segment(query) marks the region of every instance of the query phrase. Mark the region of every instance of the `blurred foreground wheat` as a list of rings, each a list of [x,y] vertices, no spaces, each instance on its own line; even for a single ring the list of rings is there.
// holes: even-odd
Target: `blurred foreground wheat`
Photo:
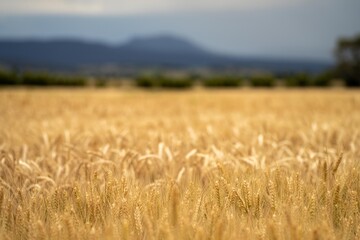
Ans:
[[[355,91],[335,90],[322,91],[246,90],[224,91],[154,92],[103,90],[18,90],[0,90],[0,239],[295,239],[360,239],[360,93]]]

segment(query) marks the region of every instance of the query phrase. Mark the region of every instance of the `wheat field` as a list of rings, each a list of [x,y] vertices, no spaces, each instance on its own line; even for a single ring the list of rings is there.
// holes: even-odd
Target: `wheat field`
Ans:
[[[0,93],[0,239],[225,239],[360,239],[360,92],[341,89],[321,90],[230,90],[152,91],[105,89],[2,89]]]

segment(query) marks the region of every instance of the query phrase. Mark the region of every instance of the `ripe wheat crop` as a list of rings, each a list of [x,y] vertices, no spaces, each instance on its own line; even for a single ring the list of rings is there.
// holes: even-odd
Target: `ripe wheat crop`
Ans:
[[[358,91],[342,90],[228,90],[173,92],[154,92],[82,89],[66,90],[57,89],[39,90],[0,90],[0,239],[244,239],[360,239],[360,95]]]

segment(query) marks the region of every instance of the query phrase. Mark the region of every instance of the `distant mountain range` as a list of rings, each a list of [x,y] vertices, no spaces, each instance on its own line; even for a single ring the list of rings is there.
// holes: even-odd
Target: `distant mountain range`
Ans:
[[[139,68],[137,69],[154,67],[169,68],[190,68],[199,67],[221,69],[233,68],[240,69],[256,69],[277,72],[297,72],[301,71],[314,72],[320,72],[330,67],[330,63],[313,61],[285,59],[285,60],[253,58],[230,56],[215,53],[207,50],[187,40],[178,37],[167,35],[160,35],[151,37],[135,38],[123,44],[115,46],[102,43],[84,41],[73,39],[33,40],[0,40],[0,63],[17,68],[38,68],[56,70],[75,70],[84,67],[99,67],[109,65],[124,67]]]

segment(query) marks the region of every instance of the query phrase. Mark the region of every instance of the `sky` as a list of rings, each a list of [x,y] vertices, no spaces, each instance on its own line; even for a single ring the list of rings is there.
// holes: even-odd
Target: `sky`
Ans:
[[[271,7],[285,5],[293,5],[297,3],[310,0],[239,0],[223,0],[219,1],[209,0],[198,0],[194,1],[190,0],[109,0],[28,0],[0,0],[0,6],[1,12],[8,13],[62,13],[102,15],[107,14],[141,14],[155,12],[195,10],[208,10],[245,9]]]
[[[307,59],[333,61],[333,49],[338,38],[344,36],[351,36],[360,33],[360,0],[354,0],[207,0],[56,0],[0,0],[0,39],[7,38],[39,38],[43,39],[56,38],[77,38],[92,41],[100,41],[115,44],[120,44],[134,37],[162,34],[171,34],[189,39],[206,48],[216,52],[244,56]]]

